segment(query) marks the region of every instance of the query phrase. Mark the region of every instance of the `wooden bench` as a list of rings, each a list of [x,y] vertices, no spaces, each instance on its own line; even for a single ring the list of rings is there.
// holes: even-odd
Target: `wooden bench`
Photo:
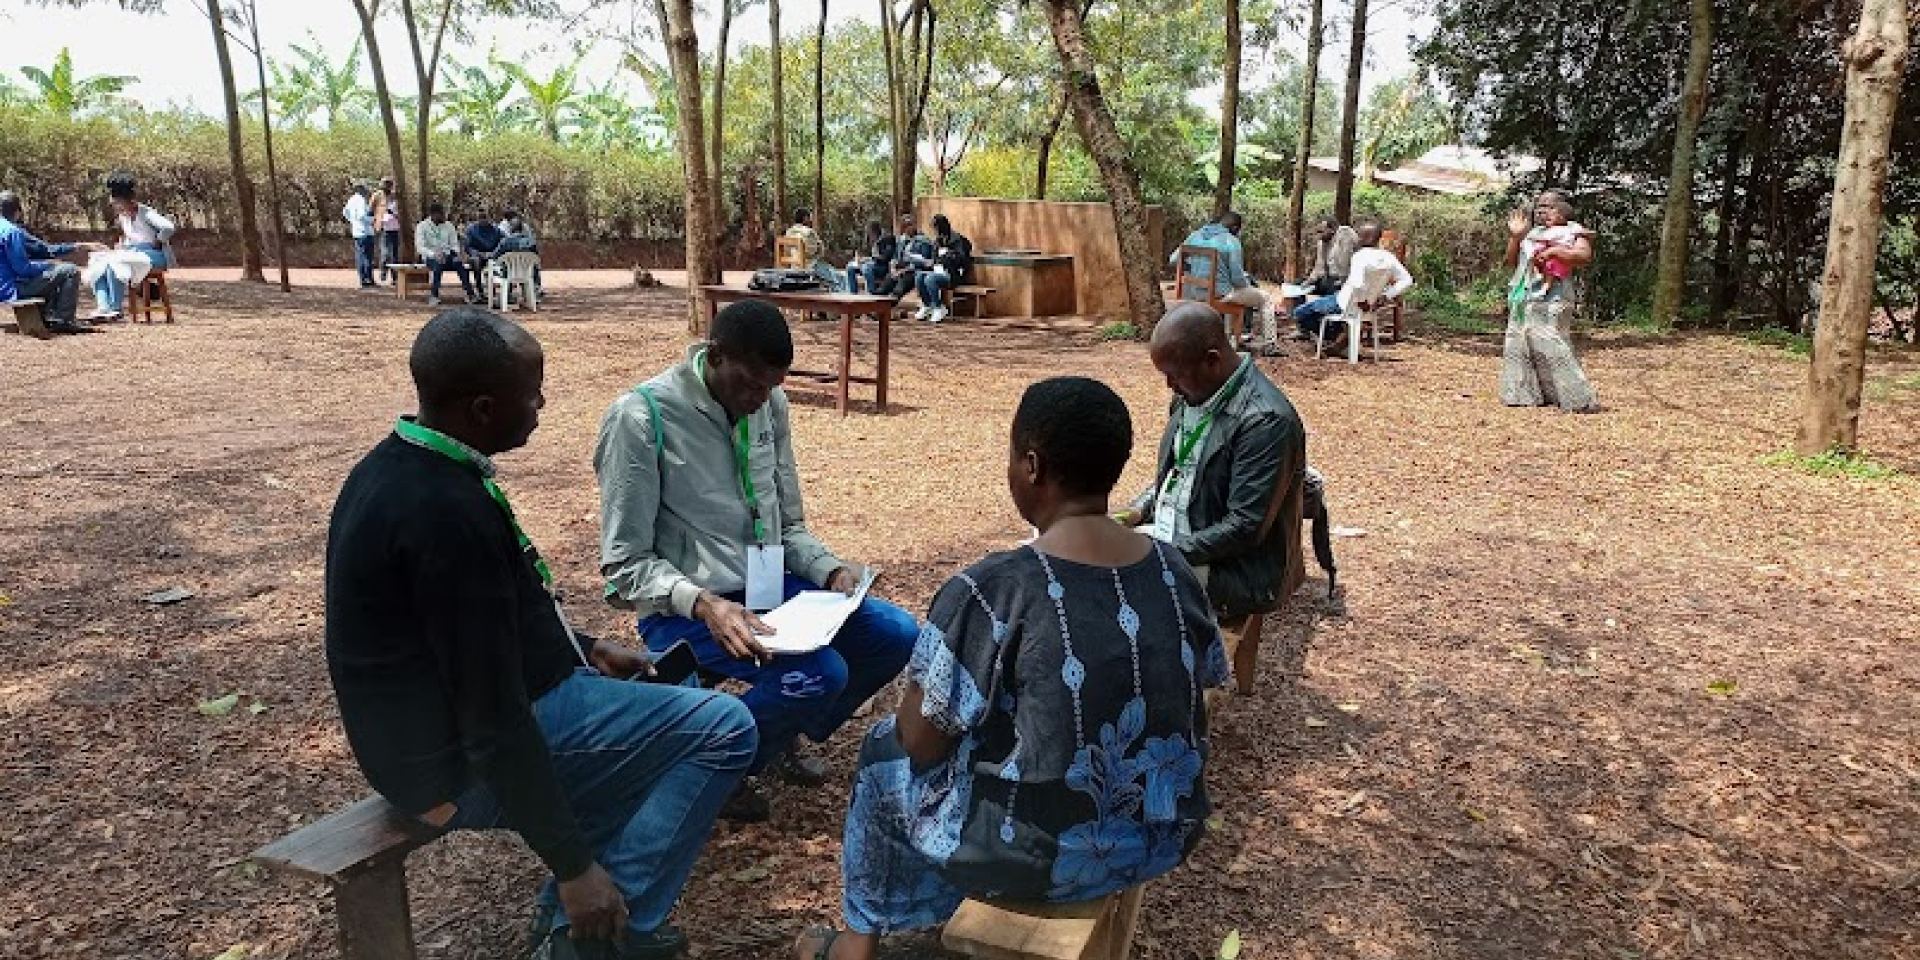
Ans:
[[[425,264],[393,264],[388,266],[395,278],[395,288],[398,298],[402,300],[408,299],[416,287],[423,289],[427,286],[429,270]]]
[[[942,945],[950,951],[985,960],[1125,960],[1129,956],[1144,887],[1137,886],[1099,900],[1068,904],[1019,904],[966,900],[942,930]]]
[[[144,315],[145,322],[153,323],[153,307],[156,296],[162,304],[165,322],[171,324],[175,320],[167,279],[167,271],[163,269],[154,269],[140,282],[132,286],[128,293],[127,316],[130,322],[139,322]]]
[[[432,841],[442,834],[423,823],[403,814],[375,794],[311,823],[253,852],[251,860],[268,870],[326,881],[334,891],[338,941],[342,960],[414,960],[415,954],[404,862],[409,852]]]
[[[44,320],[44,301],[40,299],[23,299],[6,302],[11,309],[17,333],[43,340],[52,339],[53,333]]]
[[[942,289],[943,306],[951,312],[957,299],[963,297],[971,298],[973,307],[972,319],[981,319],[983,306],[987,296],[997,292],[997,288],[978,285],[959,285]]]

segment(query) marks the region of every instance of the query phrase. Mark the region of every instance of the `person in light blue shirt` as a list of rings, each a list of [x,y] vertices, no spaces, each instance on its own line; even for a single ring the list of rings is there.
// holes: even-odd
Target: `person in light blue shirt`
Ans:
[[[1275,315],[1271,299],[1254,281],[1244,268],[1244,251],[1239,237],[1244,221],[1238,212],[1228,211],[1212,222],[1203,225],[1186,238],[1182,245],[1212,248],[1218,252],[1217,261],[1211,272],[1215,281],[1215,298],[1250,308],[1256,312],[1258,323],[1252,348],[1256,354],[1273,355],[1279,352]],[[1196,261],[1186,265],[1189,276],[1202,276],[1210,272],[1196,269],[1200,264]],[[1177,249],[1169,258],[1169,264],[1177,263],[1180,254]]]
[[[18,196],[11,191],[0,192],[0,302],[24,299],[42,299],[48,327],[57,332],[76,332],[86,327],[76,319],[76,310],[80,277],[78,268],[70,263],[46,261],[77,249],[79,245],[45,244],[21,226],[21,206]]]
[[[373,270],[376,253],[376,233],[372,210],[369,200],[370,189],[365,182],[355,182],[352,193],[343,207],[342,216],[349,224],[354,247],[355,264],[361,290],[368,290],[376,287]]]

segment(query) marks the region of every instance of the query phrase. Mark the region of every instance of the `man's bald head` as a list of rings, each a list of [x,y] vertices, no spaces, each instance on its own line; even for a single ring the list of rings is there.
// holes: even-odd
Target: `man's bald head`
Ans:
[[[1370,222],[1359,224],[1356,230],[1359,247],[1376,247],[1379,241],[1382,233],[1380,225]]]
[[[1150,341],[1150,357],[1155,367],[1163,374],[1170,389],[1190,404],[1203,403],[1231,376],[1239,361],[1221,314],[1205,304],[1190,301],[1177,304],[1156,325]]]
[[[408,361],[418,395],[422,422],[453,435],[488,455],[522,445],[538,423],[537,413],[542,405],[543,355],[538,342],[524,328],[490,311],[471,306],[445,310],[427,323],[416,337]]]

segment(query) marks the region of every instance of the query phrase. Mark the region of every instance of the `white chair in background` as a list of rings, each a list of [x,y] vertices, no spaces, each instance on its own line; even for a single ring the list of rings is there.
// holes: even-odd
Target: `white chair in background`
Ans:
[[[538,294],[533,275],[541,262],[537,253],[518,251],[500,255],[492,265],[493,273],[489,281],[489,305],[500,311],[506,310],[510,293],[515,285],[520,286],[522,302],[531,310],[538,312]]]
[[[1375,315],[1385,305],[1382,295],[1392,283],[1394,276],[1393,271],[1381,265],[1367,269],[1353,298],[1340,314],[1322,318],[1316,342],[1316,360],[1322,355],[1328,325],[1335,322],[1348,324],[1349,362],[1358,364],[1363,330],[1371,330],[1375,360],[1379,359],[1379,324]],[[1361,303],[1371,304],[1373,309],[1362,311]]]

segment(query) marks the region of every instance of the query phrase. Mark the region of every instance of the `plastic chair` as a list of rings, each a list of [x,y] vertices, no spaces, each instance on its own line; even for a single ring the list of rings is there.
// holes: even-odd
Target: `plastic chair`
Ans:
[[[534,272],[541,262],[537,253],[517,251],[500,255],[493,264],[494,272],[489,281],[489,303],[497,310],[506,310],[510,292],[515,285],[520,285],[522,300],[529,309],[538,312],[538,294],[534,279]]]
[[[1375,315],[1385,304],[1381,302],[1382,295],[1393,280],[1393,270],[1378,266],[1368,269],[1361,284],[1341,314],[1322,318],[1316,340],[1316,359],[1321,357],[1325,342],[1327,326],[1332,323],[1348,324],[1349,363],[1358,363],[1363,331],[1371,330],[1375,360],[1379,358],[1379,324]],[[1360,306],[1363,302],[1373,304],[1373,310],[1362,311]]]

